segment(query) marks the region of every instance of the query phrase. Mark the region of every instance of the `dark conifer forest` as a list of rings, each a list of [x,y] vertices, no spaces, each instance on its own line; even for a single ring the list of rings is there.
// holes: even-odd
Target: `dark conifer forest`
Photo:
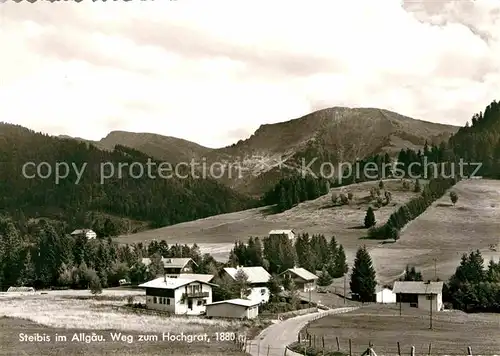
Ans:
[[[0,211],[17,219],[42,218],[65,222],[69,229],[88,227],[94,228],[100,236],[112,236],[126,231],[129,226],[120,218],[127,218],[147,223],[145,227],[159,227],[233,211],[241,210],[252,206],[252,201],[214,180],[193,178],[189,175],[184,179],[174,177],[168,178],[159,177],[156,168],[151,170],[153,179],[147,176],[147,172],[140,178],[130,177],[129,166],[124,166],[119,177],[119,164],[130,164],[140,162],[147,169],[148,157],[138,151],[121,146],[116,146],[113,152],[102,151],[89,144],[69,139],[62,139],[35,132],[19,126],[1,123],[0,128]],[[60,180],[57,185],[53,175],[45,179],[37,177],[31,179],[23,177],[23,165],[28,162],[39,163],[48,162],[54,170],[56,162],[65,162],[80,169],[86,164],[81,180],[77,182],[77,174],[71,167],[67,177]],[[115,175],[101,184],[101,165],[107,168],[114,166]],[[25,171],[31,176],[37,171],[33,166]],[[131,174],[137,176],[141,170],[137,169]],[[46,167],[41,173],[47,173]]]

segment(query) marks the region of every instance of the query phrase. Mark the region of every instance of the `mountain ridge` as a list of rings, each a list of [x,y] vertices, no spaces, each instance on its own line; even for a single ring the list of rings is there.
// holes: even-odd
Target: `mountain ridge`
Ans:
[[[185,139],[151,133],[137,133],[119,130],[115,130],[99,141],[88,141],[102,149],[111,150],[117,144],[133,148],[153,157],[175,164],[185,162],[205,160],[209,165],[216,162],[226,165],[238,165],[242,172],[247,172],[236,179],[223,174],[220,180],[230,187],[242,193],[257,197],[278,181],[281,176],[290,173],[285,169],[279,172],[272,169],[281,163],[289,162],[289,166],[296,166],[299,159],[316,156],[327,162],[351,162],[374,154],[385,153],[394,156],[402,149],[409,148],[415,150],[422,149],[425,144],[438,144],[449,139],[461,127],[415,119],[389,110],[376,108],[352,108],[339,106],[320,109],[303,116],[289,120],[270,124],[263,124],[249,137],[227,146],[219,148],[208,148]]]

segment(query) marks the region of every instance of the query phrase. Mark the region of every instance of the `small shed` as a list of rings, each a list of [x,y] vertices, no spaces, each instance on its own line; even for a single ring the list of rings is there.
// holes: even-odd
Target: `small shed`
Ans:
[[[12,292],[19,293],[34,293],[35,291],[36,290],[32,287],[27,287],[25,286],[17,287],[12,286],[8,288],[7,292],[14,293]]]
[[[397,295],[389,288],[385,287],[377,287],[376,292],[376,302],[379,303],[387,304],[396,303],[397,299]]]
[[[210,317],[223,318],[228,318],[251,319],[258,317],[258,304],[260,304],[250,300],[244,299],[232,299],[211,303],[206,305],[206,316]]]

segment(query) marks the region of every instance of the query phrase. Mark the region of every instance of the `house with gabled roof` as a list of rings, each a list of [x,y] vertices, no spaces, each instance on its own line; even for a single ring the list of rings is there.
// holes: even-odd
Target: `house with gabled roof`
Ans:
[[[394,281],[393,293],[395,293],[397,302],[402,303],[409,303],[411,307],[416,307],[421,309],[428,310],[439,311],[443,309],[443,304],[442,297],[444,282],[435,282],[427,281],[429,282],[417,281]]]
[[[311,291],[316,289],[316,282],[319,277],[314,274],[306,269],[302,268],[294,267],[296,268],[291,268],[281,273],[279,276],[284,279],[294,280],[293,281],[298,290],[305,292]]]
[[[192,279],[194,278],[176,278],[160,277],[142,284],[138,287],[146,289],[146,308],[151,309],[168,312],[173,314],[198,315],[205,313],[206,309],[206,305],[212,303],[212,288],[218,286],[205,281],[214,277],[211,275],[202,275],[206,277]]]
[[[71,233],[70,235],[74,237],[81,237],[79,236],[85,237],[88,239],[96,239],[97,237],[97,235],[93,230],[89,229],[77,229],[72,232]]]
[[[172,278],[177,278],[180,274],[189,273],[193,273],[193,268],[196,264],[193,259],[189,258],[178,258],[162,257],[162,261],[164,268],[164,273],[167,277]],[[142,263],[147,266],[151,263],[151,258],[142,258]]]
[[[294,231],[290,229],[286,230],[271,230],[269,233],[269,237],[276,235],[283,235],[287,236],[289,240],[294,240],[296,236],[296,235]]]
[[[230,267],[224,268],[224,271],[227,276],[235,281],[238,271],[244,272],[247,277],[247,282],[250,286],[251,290],[250,295],[246,298],[258,303],[268,303],[270,296],[270,292],[267,286],[271,276],[264,268],[260,266],[248,267],[237,266],[236,268]]]

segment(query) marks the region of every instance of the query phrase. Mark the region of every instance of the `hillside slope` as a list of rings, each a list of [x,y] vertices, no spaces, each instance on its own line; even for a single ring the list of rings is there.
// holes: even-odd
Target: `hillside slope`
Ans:
[[[0,123],[0,161],[2,165],[0,172],[0,206],[3,212],[17,214],[20,210],[28,217],[49,217],[75,225],[83,222],[77,218],[90,211],[147,222],[154,226],[163,226],[222,213],[240,210],[249,206],[250,200],[212,179],[196,179],[188,176],[184,180],[174,176],[162,178],[153,168],[149,177],[147,171],[147,155],[126,147],[118,147],[113,151],[102,151],[86,142],[57,138],[35,132],[20,126]],[[146,173],[139,175],[138,169],[130,170],[129,165],[134,162],[141,163]],[[58,163],[63,178],[56,182],[55,171]],[[37,176],[35,166],[42,163],[46,165]],[[52,174],[44,178],[39,176],[47,174],[47,166],[51,166]],[[33,163],[28,168],[23,174],[24,165],[29,162]],[[82,173],[79,180],[75,169]],[[64,164],[68,165],[67,176]]]

